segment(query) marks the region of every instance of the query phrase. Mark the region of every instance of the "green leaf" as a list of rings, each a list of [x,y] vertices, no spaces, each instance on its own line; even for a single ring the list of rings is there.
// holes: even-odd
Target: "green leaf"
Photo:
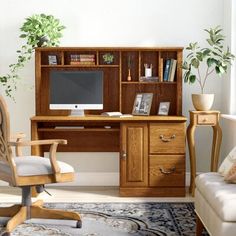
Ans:
[[[196,76],[194,75],[190,75],[189,77],[189,81],[190,83],[194,83],[196,80]]]
[[[203,53],[199,52],[198,53],[197,51],[196,56],[199,61],[203,61]]]
[[[197,58],[193,58],[191,61],[191,64],[197,69],[198,68],[200,63],[198,59]]]
[[[215,60],[212,58],[208,58],[207,61],[207,66],[210,67],[215,63]]]
[[[189,81],[189,79],[190,71],[186,71],[184,75],[184,81],[185,83]]]

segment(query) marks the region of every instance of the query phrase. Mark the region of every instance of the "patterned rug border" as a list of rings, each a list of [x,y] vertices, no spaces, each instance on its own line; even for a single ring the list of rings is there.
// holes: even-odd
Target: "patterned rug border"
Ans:
[[[125,235],[145,236],[143,235],[154,236],[191,236],[195,235],[195,222],[194,201],[153,201],[147,201],[137,202],[130,201],[128,202],[104,202],[88,202],[48,202],[44,203],[45,207],[53,209],[65,209],[79,212],[84,218],[85,225],[92,222],[93,222],[99,226],[101,230],[102,225],[105,227],[113,227],[114,231],[115,232],[124,230]],[[67,235],[68,225],[66,230],[61,226],[61,235]],[[80,235],[110,235],[108,234],[95,234],[82,232]],[[15,203],[6,202],[0,203],[0,207],[4,205],[10,205]],[[76,233],[71,231],[69,235],[79,235]],[[47,230],[52,230],[54,225],[49,225],[52,227]],[[208,235],[206,232],[202,235]],[[32,228],[34,226],[27,226]],[[45,224],[40,225],[44,226]],[[85,230],[89,227],[85,228]]]

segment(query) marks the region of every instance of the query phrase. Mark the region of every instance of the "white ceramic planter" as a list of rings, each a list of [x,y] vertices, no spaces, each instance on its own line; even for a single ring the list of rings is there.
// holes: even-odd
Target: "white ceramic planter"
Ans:
[[[195,109],[201,111],[205,111],[210,110],[213,104],[214,100],[214,94],[192,94],[192,99],[193,105]]]

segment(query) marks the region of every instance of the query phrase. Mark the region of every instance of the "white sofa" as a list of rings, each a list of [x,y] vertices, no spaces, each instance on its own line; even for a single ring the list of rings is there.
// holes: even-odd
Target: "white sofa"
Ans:
[[[197,221],[197,231],[196,235],[201,235],[203,225],[211,236],[236,236],[236,184],[232,184],[226,183],[221,175],[215,172],[201,174],[195,178],[195,182],[196,186],[195,193],[195,210],[198,218]]]

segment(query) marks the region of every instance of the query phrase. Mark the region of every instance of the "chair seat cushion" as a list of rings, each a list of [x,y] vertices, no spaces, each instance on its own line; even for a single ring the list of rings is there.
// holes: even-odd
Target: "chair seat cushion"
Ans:
[[[51,168],[51,164],[49,159],[37,156],[25,156],[21,157],[15,157],[14,160],[16,165],[17,173],[20,176],[26,176],[45,175],[52,174],[53,172]],[[59,166],[61,174],[62,173],[69,173],[74,172],[74,171],[73,167],[66,163],[59,161],[57,161],[57,162]]]
[[[196,187],[198,190],[204,197],[208,203],[220,218],[224,221],[236,221],[236,185],[225,182],[223,177],[218,173],[212,172],[208,173],[200,174],[200,175],[196,177],[195,181]]]

